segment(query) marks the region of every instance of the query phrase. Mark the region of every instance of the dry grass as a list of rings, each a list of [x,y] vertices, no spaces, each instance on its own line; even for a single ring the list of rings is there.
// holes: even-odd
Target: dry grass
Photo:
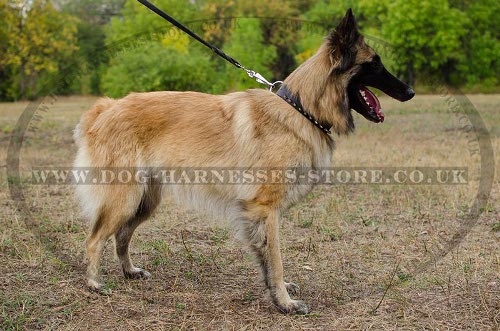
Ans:
[[[4,161],[0,161],[1,222],[0,227],[0,329],[235,329],[239,330],[268,329],[459,329],[490,330],[500,328],[499,184],[496,178],[489,204],[461,244],[441,259],[436,258],[438,252],[460,226],[458,219],[467,211],[477,190],[477,181],[461,186],[386,186],[380,185],[320,186],[282,218],[282,242],[286,279],[296,281],[301,287],[300,297],[308,303],[313,313],[307,316],[283,316],[274,309],[265,297],[250,257],[232,238],[225,228],[166,201],[153,219],[139,229],[133,243],[132,255],[137,264],[152,272],[153,278],[147,281],[125,281],[108,243],[102,268],[108,285],[114,292],[110,298],[88,292],[84,285],[83,247],[86,228],[80,218],[69,186],[25,186],[26,201],[41,237],[36,237],[27,227],[9,195]],[[382,125],[374,125],[358,117],[356,134],[338,139],[335,166],[467,166],[471,175],[479,170],[478,160],[469,156],[466,137],[456,116],[449,113],[442,97],[421,95],[405,105],[382,98],[388,120]],[[59,98],[42,118],[37,131],[28,135],[21,154],[21,168],[26,176],[31,166],[71,164],[75,149],[70,134],[81,113],[91,105],[93,98]],[[488,126],[497,156],[500,150],[499,95],[470,96]],[[9,134],[27,103],[0,104],[0,154],[5,161]],[[424,261],[434,261],[419,274],[414,270]]]

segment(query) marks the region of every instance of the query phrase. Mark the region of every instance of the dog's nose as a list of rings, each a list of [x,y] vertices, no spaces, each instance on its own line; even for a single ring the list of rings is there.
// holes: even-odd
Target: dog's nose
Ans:
[[[415,95],[415,93],[413,89],[412,88],[408,88],[407,93],[406,91],[407,96],[407,100],[408,100],[412,99]]]

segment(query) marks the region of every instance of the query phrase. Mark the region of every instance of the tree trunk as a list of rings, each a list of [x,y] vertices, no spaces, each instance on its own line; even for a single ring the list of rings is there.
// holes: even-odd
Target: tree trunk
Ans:
[[[415,80],[414,69],[413,62],[409,62],[407,66],[407,81],[408,85],[413,86],[414,86]]]
[[[27,82],[26,81],[25,68],[26,64],[24,58],[21,62],[20,69],[20,97],[21,99],[25,99],[26,95],[26,86]]]

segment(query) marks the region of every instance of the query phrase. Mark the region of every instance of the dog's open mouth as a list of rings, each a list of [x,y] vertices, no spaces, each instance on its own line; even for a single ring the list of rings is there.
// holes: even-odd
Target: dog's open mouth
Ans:
[[[350,107],[355,110],[369,120],[376,123],[379,123],[384,121],[385,116],[381,108],[380,102],[373,92],[364,86],[360,85],[350,87],[348,91]]]

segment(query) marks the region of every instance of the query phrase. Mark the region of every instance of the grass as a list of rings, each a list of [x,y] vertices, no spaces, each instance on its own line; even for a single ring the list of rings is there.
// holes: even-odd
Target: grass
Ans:
[[[125,280],[115,258],[111,241],[106,247],[102,267],[107,287],[114,292],[108,297],[89,292],[84,285],[84,246],[86,226],[79,216],[70,186],[27,186],[31,166],[70,166],[75,150],[71,137],[73,128],[82,112],[90,107],[96,99],[83,97],[60,97],[41,118],[36,130],[27,136],[21,155],[21,168],[27,204],[32,216],[31,223],[24,222],[9,194],[5,161],[9,136],[27,102],[0,104],[0,269],[0,329],[11,330],[56,329],[241,329],[312,330],[337,329],[498,329],[500,324],[500,254],[499,199],[500,95],[474,95],[469,98],[479,111],[489,130],[497,157],[495,182],[489,202],[478,221],[460,244],[441,259],[436,256],[461,226],[460,217],[466,213],[477,190],[477,181],[473,180],[467,185],[455,186],[358,185],[320,186],[282,217],[281,233],[285,278],[300,285],[300,298],[307,302],[312,311],[308,316],[283,316],[273,308],[266,296],[248,252],[237,244],[224,226],[175,205],[168,198],[155,216],[137,231],[132,244],[131,255],[136,264],[151,272],[154,278],[146,281]],[[442,97],[425,95],[403,104],[381,97],[387,117],[383,125],[375,125],[356,115],[357,131],[351,137],[336,137],[335,166],[466,166],[472,174],[480,169],[479,161],[469,154],[467,137],[460,129],[459,119],[447,111],[447,106]],[[418,273],[415,268],[426,261],[432,261],[426,269]],[[34,227],[40,232],[40,238],[32,231]]]

